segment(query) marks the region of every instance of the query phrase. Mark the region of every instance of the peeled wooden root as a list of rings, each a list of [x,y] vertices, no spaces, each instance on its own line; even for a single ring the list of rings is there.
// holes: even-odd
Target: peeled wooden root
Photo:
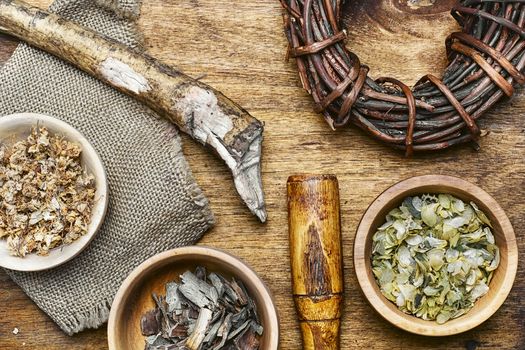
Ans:
[[[201,308],[200,312],[193,331],[189,338],[186,341],[186,347],[190,350],[198,350],[200,347],[205,337],[206,333],[206,329],[207,329],[212,318],[213,312],[206,308]]]
[[[86,28],[60,17],[17,0],[0,0],[0,30],[27,42],[64,60],[115,88],[137,99],[174,123],[183,131],[199,142],[212,148],[231,170],[238,193],[252,212],[263,222],[267,219],[260,171],[263,125],[246,111],[218,91],[175,70],[140,52],[136,51]]]
[[[335,350],[340,348],[339,338],[341,311],[343,296],[342,244],[340,224],[339,192],[337,178],[332,175],[310,176],[306,175],[290,176],[287,183],[288,199],[290,252],[294,300],[300,321],[303,340],[303,349],[310,350]]]

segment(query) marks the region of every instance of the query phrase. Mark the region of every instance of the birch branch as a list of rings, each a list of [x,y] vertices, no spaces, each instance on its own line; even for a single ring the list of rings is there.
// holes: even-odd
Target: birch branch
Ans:
[[[203,83],[195,80],[152,58],[82,26],[18,0],[0,0],[0,30],[62,59],[115,88],[139,100],[161,115],[176,124],[179,128],[201,144],[211,147],[231,170],[238,193],[252,212],[263,222],[267,219],[260,171],[263,125],[242,108],[218,91]]]

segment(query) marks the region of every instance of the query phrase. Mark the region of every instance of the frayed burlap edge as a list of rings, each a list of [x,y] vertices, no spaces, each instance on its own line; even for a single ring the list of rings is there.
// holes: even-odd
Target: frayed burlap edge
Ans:
[[[107,9],[115,13],[118,17],[128,19],[136,20],[140,15],[142,1],[133,1],[131,4],[124,0],[96,0],[96,3],[103,8]]]
[[[211,227],[216,223],[212,212],[208,205],[208,201],[203,192],[194,179],[191,169],[183,154],[180,142],[174,144],[173,139],[181,140],[177,132],[166,131],[164,136],[165,142],[163,145],[166,149],[172,161],[187,173],[184,188],[195,204],[204,209],[200,213],[199,221],[206,223]],[[78,312],[69,317],[59,319],[53,318],[54,322],[67,334],[70,336],[85,330],[98,328],[107,322],[113,300],[109,298],[105,298],[87,312]],[[204,229],[194,237],[196,241],[200,239],[208,229]],[[36,305],[45,312],[45,308],[40,306],[38,300],[34,300]],[[27,293],[23,284],[18,285]]]

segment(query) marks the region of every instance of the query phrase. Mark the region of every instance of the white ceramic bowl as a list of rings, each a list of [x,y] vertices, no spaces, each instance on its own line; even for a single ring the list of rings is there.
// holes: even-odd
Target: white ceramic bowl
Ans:
[[[95,203],[92,214],[92,218],[86,234],[70,244],[60,246],[51,250],[47,256],[42,256],[32,253],[22,258],[9,255],[5,238],[0,240],[0,266],[8,269],[22,271],[38,271],[53,268],[70,260],[79,254],[89,243],[94,237],[102,223],[107,209],[108,199],[107,179],[103,164],[99,156],[85,137],[73,127],[58,119],[46,115],[30,113],[23,113],[0,117],[0,144],[4,141],[11,143],[27,138],[32,127],[37,125],[46,127],[51,134],[58,134],[64,136],[67,140],[80,144],[82,149],[81,163],[85,169],[95,177],[96,185]]]

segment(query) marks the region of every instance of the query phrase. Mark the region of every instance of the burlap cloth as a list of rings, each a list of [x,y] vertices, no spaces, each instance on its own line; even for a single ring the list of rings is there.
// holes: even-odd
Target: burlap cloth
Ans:
[[[104,223],[94,240],[82,254],[68,263],[47,271],[34,273],[6,272],[64,331],[70,335],[88,328],[95,328],[107,321],[110,305],[121,283],[134,268],[151,256],[168,249],[194,243],[214,222],[206,199],[195,182],[181,150],[181,141],[175,127],[138,103],[61,61],[36,49],[22,44],[0,72],[0,116],[21,112],[37,112],[57,117],[71,124],[87,137],[101,156],[107,172],[110,192],[109,210]],[[99,31],[130,46],[138,46],[137,35],[132,18],[139,14],[140,0],[58,0],[51,6],[51,10]]]

